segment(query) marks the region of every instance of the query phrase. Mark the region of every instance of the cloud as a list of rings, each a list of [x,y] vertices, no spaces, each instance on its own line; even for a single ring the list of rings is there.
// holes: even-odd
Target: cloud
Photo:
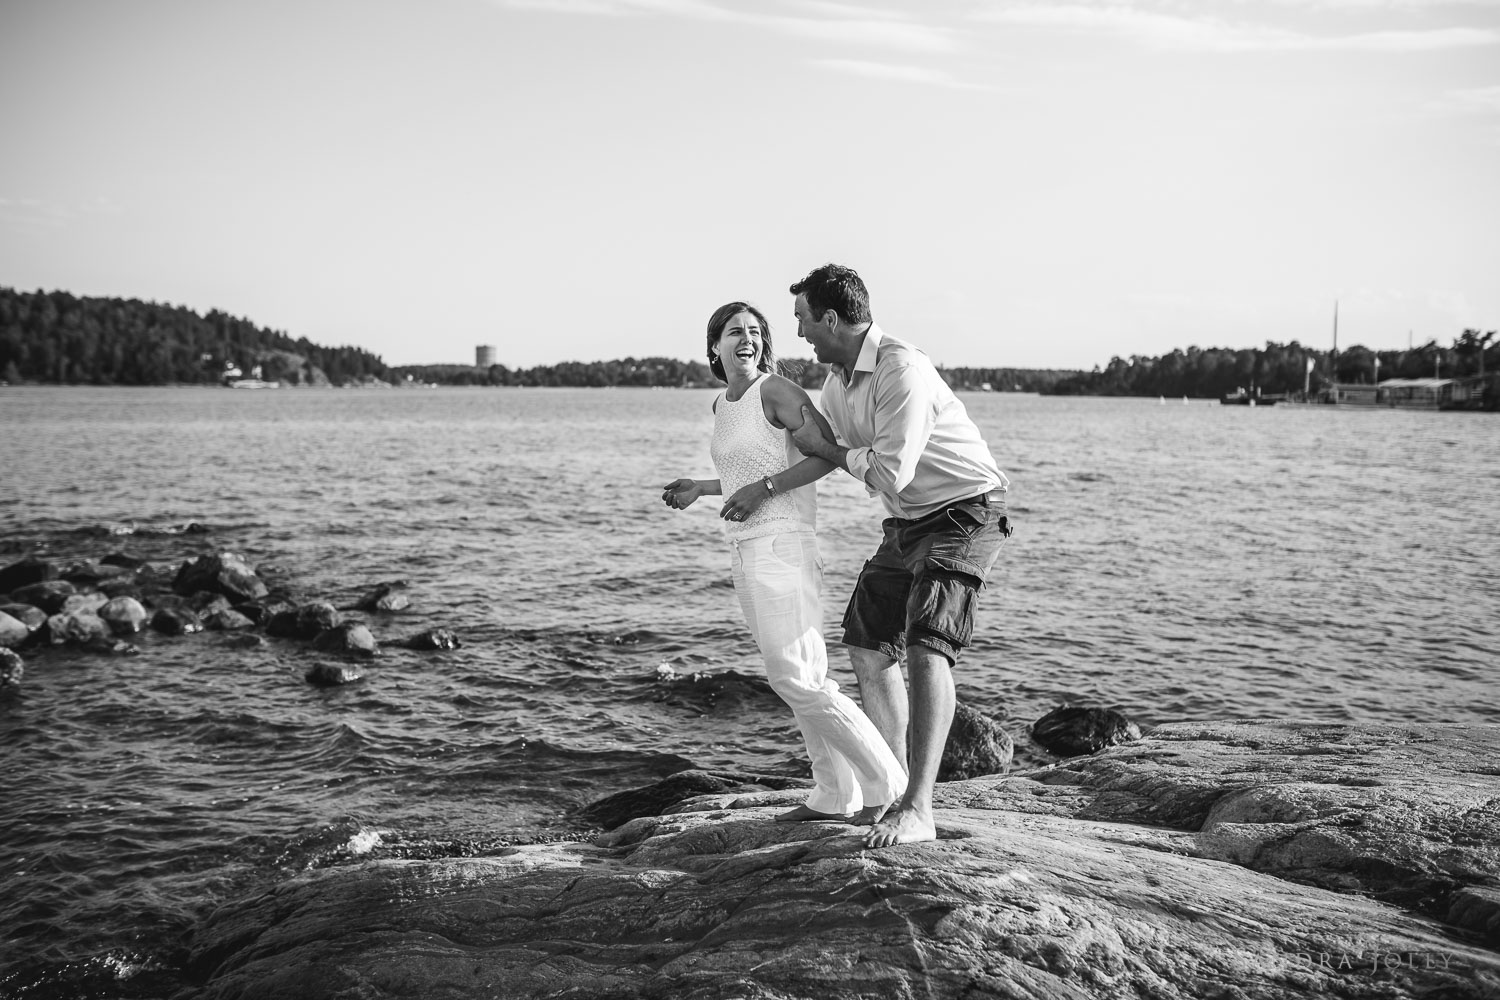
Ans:
[[[988,89],[980,85],[965,83],[944,71],[914,66],[845,59],[817,59],[814,64],[834,71],[871,78],[960,89]]]
[[[880,12],[845,4],[816,2],[803,4],[799,8],[809,16],[778,15],[752,9],[739,9],[699,0],[491,0],[499,6],[509,9],[557,13],[617,16],[638,15],[672,17],[755,27],[788,35],[850,47],[865,46],[911,52],[940,53],[956,50],[960,35],[956,31],[919,22],[899,13]]]
[[[1275,27],[1166,13],[1120,3],[1097,5],[1072,3],[1042,6],[1030,4],[992,9],[977,16],[983,20],[1028,27],[1117,36],[1152,48],[1196,52],[1282,52],[1309,51],[1419,52],[1500,44],[1500,30],[1458,27],[1410,31],[1383,31],[1321,37]]]

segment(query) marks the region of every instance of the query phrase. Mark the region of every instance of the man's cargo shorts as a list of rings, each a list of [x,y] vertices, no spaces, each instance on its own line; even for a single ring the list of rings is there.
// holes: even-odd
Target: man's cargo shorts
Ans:
[[[999,489],[989,494],[953,503],[917,520],[888,518],[883,521],[884,537],[876,553],[863,567],[843,618],[844,644],[879,651],[895,660],[903,660],[907,643],[926,645],[955,662],[972,637],[975,600],[1012,529],[1005,511],[1005,493]]]

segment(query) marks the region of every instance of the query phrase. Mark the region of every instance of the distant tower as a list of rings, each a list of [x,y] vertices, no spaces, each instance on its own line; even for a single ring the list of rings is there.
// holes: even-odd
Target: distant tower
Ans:
[[[476,348],[476,366],[487,369],[495,364],[495,347],[491,345],[478,345]]]

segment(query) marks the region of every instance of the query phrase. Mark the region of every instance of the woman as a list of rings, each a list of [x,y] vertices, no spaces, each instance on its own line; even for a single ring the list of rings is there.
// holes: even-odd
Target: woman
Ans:
[[[781,821],[840,820],[871,826],[903,794],[907,780],[904,770],[865,713],[827,676],[827,655],[822,633],[821,564],[814,535],[816,504],[814,482],[834,468],[827,460],[803,457],[792,442],[790,430],[802,424],[801,407],[806,403],[827,437],[834,436],[801,387],[775,373],[770,326],[760,311],[740,301],[716,309],[707,326],[709,368],[728,386],[714,401],[715,422],[710,454],[720,478],[713,480],[678,479],[664,486],[663,501],[675,509],[685,509],[703,495],[730,495],[720,511],[731,553],[733,583],[746,620],[764,660],[772,688],[791,707],[808,749],[815,786],[805,804],[777,817]]]

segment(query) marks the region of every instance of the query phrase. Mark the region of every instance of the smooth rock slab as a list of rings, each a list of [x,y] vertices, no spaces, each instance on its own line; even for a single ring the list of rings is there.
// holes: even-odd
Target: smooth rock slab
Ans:
[[[936,842],[865,851],[858,829],[840,824],[778,824],[760,798],[786,793],[708,796],[692,812],[635,820],[593,843],[518,847],[497,858],[374,862],[297,877],[268,893],[221,908],[195,935],[192,957],[208,998],[656,998],[1118,998],[1478,998],[1500,996],[1500,958],[1480,938],[1401,905],[1259,871],[1215,857],[1225,820],[1213,820],[1215,808],[1290,779],[1339,776],[1368,782],[1330,786],[1367,794],[1378,771],[1438,775],[1423,810],[1431,817],[1468,809],[1471,795],[1500,791],[1495,775],[1469,769],[1491,759],[1500,727],[1417,727],[1402,730],[1229,724],[1161,728],[1139,744],[1039,772],[939,785]],[[1384,860],[1420,853],[1417,832],[1425,828],[1432,870],[1494,881],[1493,842],[1465,844],[1456,858],[1440,830],[1418,817],[1398,818],[1408,805],[1390,800],[1369,802],[1367,828],[1409,831]],[[1364,749],[1329,772],[1329,738]],[[1484,912],[1487,896],[1478,891],[1453,898]],[[1384,842],[1376,836],[1363,847],[1379,860]]]

